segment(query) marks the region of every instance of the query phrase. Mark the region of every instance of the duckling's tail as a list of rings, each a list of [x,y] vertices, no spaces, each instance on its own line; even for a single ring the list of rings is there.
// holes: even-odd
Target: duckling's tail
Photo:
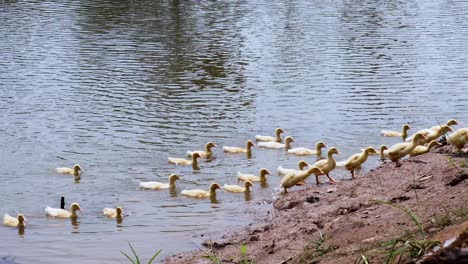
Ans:
[[[347,160],[343,160],[345,161],[341,161],[336,163],[336,167],[344,167],[346,164]]]

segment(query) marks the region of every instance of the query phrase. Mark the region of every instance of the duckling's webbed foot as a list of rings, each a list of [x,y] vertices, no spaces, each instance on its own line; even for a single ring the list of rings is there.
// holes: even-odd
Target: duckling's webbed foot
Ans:
[[[329,179],[330,183],[335,184],[333,183],[338,183],[336,181],[329,176],[329,174],[326,174],[327,178]]]

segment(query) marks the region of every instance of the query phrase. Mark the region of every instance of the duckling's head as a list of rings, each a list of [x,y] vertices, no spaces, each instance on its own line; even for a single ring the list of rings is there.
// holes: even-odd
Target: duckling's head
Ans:
[[[418,142],[420,140],[427,140],[427,137],[420,133],[416,133],[413,138],[412,141],[413,142]]]
[[[245,184],[245,188],[249,189],[247,188],[252,187],[255,185],[250,181],[245,181],[244,186]]]
[[[334,147],[330,148],[328,151],[328,155],[330,156],[334,154],[340,155],[338,154],[340,154],[338,150]]]
[[[246,144],[248,150],[251,146],[252,147],[255,146],[254,142],[252,140],[248,140]]]
[[[76,172],[81,171],[81,168],[79,164],[75,164],[73,167],[74,171]]]
[[[307,170],[309,171],[307,172],[317,175],[325,174],[321,169],[315,166],[313,166]]]
[[[79,204],[77,203],[72,203],[70,206],[70,210],[73,211],[81,211],[81,208]]]
[[[459,123],[458,124],[457,120],[453,119],[451,119],[445,124],[448,126],[458,125]]]
[[[271,175],[269,171],[265,168],[262,168],[260,171],[260,176]]]
[[[192,158],[194,160],[199,159],[197,158],[201,158],[201,156],[198,152],[194,152],[196,153],[193,153]]]
[[[211,192],[215,192],[215,190],[220,189],[221,189],[221,186],[220,185],[216,183],[212,183],[210,186],[210,190]]]
[[[321,141],[320,141],[316,143],[316,147],[320,149],[323,148],[328,147]]]
[[[293,138],[289,136],[285,138],[285,144],[292,143],[290,142],[295,142]]]
[[[411,128],[408,124],[404,124],[402,128],[403,128],[404,131],[410,130]]]
[[[378,154],[378,152],[375,148],[368,146],[370,147],[367,147],[364,151],[369,154]]]
[[[117,216],[121,216],[120,217],[122,216],[124,212],[123,213],[123,208],[120,206],[119,205],[116,209]]]
[[[24,223],[24,222],[28,220],[24,217],[24,215],[20,213],[20,214],[17,215],[17,218],[20,224]]]
[[[385,145],[381,145],[380,148],[381,153],[385,152],[384,151],[388,149],[389,148]]]
[[[175,174],[171,174],[169,177],[169,180],[172,185],[176,180],[182,179],[181,177]]]
[[[209,150],[214,147],[215,147],[217,146],[213,143],[211,142],[207,142],[205,146],[207,150]]]
[[[300,161],[299,161],[298,165],[300,170],[301,170],[305,167],[309,166],[309,165],[306,161],[302,160]]]
[[[449,132],[453,132],[454,131],[450,126],[446,125],[442,125],[440,129],[443,133]]]
[[[285,131],[281,128],[276,128],[275,130],[275,134],[278,135],[282,134],[280,133],[285,133]]]
[[[428,148],[431,148],[437,145],[438,146],[439,146],[443,145],[435,140],[433,140],[428,144]]]

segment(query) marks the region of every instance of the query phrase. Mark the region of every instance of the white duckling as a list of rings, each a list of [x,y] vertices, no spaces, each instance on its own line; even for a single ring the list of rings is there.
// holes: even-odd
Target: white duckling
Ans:
[[[282,166],[278,166],[277,168],[277,172],[279,176],[285,176],[286,174],[302,172],[301,171],[306,167],[310,165],[305,161],[301,160],[298,164],[299,170],[295,169],[291,169],[283,168]]]
[[[144,182],[140,182],[139,187],[142,189],[146,189],[157,190],[166,189],[175,188],[175,184],[176,180],[182,179],[181,177],[175,174],[171,174],[169,177],[169,181],[168,183],[164,183],[155,181]]]
[[[9,215],[10,214],[5,214],[3,218],[3,221],[4,225],[12,227],[25,228],[26,226],[27,219],[25,218],[23,214],[18,214],[16,218]]]
[[[198,153],[202,158],[209,158],[213,155],[212,148],[217,146],[213,143],[211,142],[207,142],[205,146],[205,151],[200,151],[202,150],[196,151],[187,151],[187,155],[190,157],[193,156],[194,153]]]
[[[321,141],[320,141],[316,143],[316,149],[314,150],[307,148],[299,147],[301,148],[296,148],[288,149],[287,152],[288,154],[292,154],[300,156],[313,155],[321,156],[322,154],[322,148],[328,147]]]
[[[77,176],[80,175],[81,171],[81,168],[79,164],[75,164],[72,168],[66,167],[60,167],[56,168],[56,172],[62,174],[69,174]]]
[[[254,145],[255,147],[255,144],[250,140],[249,139],[246,143],[246,148],[235,147],[223,146],[223,149],[224,153],[247,153],[250,157],[251,153],[251,150]]]
[[[237,179],[241,181],[261,182],[266,182],[266,175],[271,175],[269,171],[267,169],[263,168],[260,171],[260,176],[255,175],[251,174],[243,174],[240,172],[238,172]]]
[[[47,207],[46,206],[45,211],[48,216],[59,218],[78,218],[77,211],[81,211],[81,209],[78,203],[72,203],[70,206],[70,211],[64,210],[65,209]]]
[[[104,208],[103,211],[103,215],[104,215],[110,218],[122,218],[123,216],[123,208],[120,206],[119,206],[114,209],[115,208]]]
[[[276,137],[269,136],[265,136],[257,135],[255,137],[256,141],[265,142],[282,142],[281,133],[285,133],[281,128],[277,128],[276,127],[275,132]]]
[[[395,131],[383,130],[381,132],[382,135],[386,137],[402,137],[404,142],[405,140],[408,135],[407,131],[411,129],[411,128],[408,124],[404,124],[402,127],[402,132]]]
[[[330,182],[332,183],[336,183],[336,181],[332,179],[329,175],[329,172],[333,170],[336,166],[336,161],[333,157],[334,153],[335,154],[339,155],[340,154],[336,148],[334,147],[333,147],[328,150],[327,157],[327,159],[323,159],[318,161],[312,165],[318,168],[323,171],[323,174],[316,174],[316,181],[318,186],[320,183],[318,176],[322,175],[326,175]]]
[[[456,130],[454,133],[450,134],[447,138],[448,143],[454,147],[460,152],[463,149],[464,145],[468,144],[468,128],[463,128]]]
[[[284,148],[288,151],[291,147],[290,143],[295,142],[293,138],[289,136],[285,138],[285,143],[273,142],[260,142],[256,145],[258,145],[258,147],[264,148],[277,149]]]
[[[250,181],[245,181],[244,183],[244,187],[237,185],[230,185],[224,184],[223,189],[229,192],[241,193],[245,193],[250,192],[250,187],[252,187],[254,186],[252,182]]]
[[[442,145],[438,142],[434,140],[433,140],[426,146],[418,146],[411,151],[409,155],[412,156],[410,157],[422,155],[429,152],[434,146],[438,146]]]
[[[451,119],[447,121],[446,125],[449,126],[459,125],[458,121],[454,119]],[[431,127],[430,130],[434,130],[435,131],[439,129],[440,129],[441,125],[438,125]]]
[[[192,165],[192,166],[194,169],[198,169],[198,163],[197,159],[201,157],[200,154],[196,153],[194,153],[191,160],[184,159],[182,158],[178,158],[168,157],[169,164],[170,163],[177,165],[181,165],[185,166]]]
[[[311,174],[320,175],[326,174],[325,173],[325,172],[314,166],[313,166],[308,169],[308,170],[297,172],[299,173],[290,173],[284,176],[281,182],[280,186],[285,189],[284,190],[286,194],[287,193],[287,189],[292,187],[296,185],[301,182],[305,181]]]
[[[365,150],[360,153],[355,154],[350,157],[346,160],[341,162],[338,162],[336,165],[337,167],[342,166],[344,167],[351,172],[352,178],[353,180],[355,177],[355,169],[356,169],[360,168],[362,164],[366,161],[370,153],[375,154],[377,154],[377,150],[376,150],[372,147],[367,147]]]
[[[209,191],[207,191],[199,189],[189,190],[183,190],[181,191],[181,195],[194,198],[212,198],[216,197],[216,191],[217,189],[221,189],[221,186],[220,185],[216,183],[212,183],[210,186],[210,187]]]
[[[429,142],[438,138],[449,131],[453,131],[453,129],[448,125],[441,125],[439,126],[435,126],[429,129],[424,129],[417,132],[406,140],[406,142],[410,142],[413,139],[414,135],[418,133],[424,135],[427,139],[427,140],[419,142],[420,144],[424,144]],[[451,121],[449,120],[448,124]]]
[[[399,143],[394,145],[389,149],[387,149],[383,151],[383,155],[387,158],[396,163],[395,165],[396,167],[400,166],[399,160],[410,153],[411,151],[419,145],[422,145],[419,142],[427,140],[425,136],[421,134],[416,134],[413,138],[413,140],[409,143]]]

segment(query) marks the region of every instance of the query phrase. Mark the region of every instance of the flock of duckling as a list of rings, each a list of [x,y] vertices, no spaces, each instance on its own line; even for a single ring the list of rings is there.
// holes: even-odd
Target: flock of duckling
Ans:
[[[455,131],[450,127],[459,123],[455,120],[451,119],[445,124],[421,130],[408,138],[408,131],[412,128],[407,124],[403,125],[402,132],[382,130],[382,135],[389,137],[402,137],[403,141],[390,147],[382,145],[379,151],[372,147],[368,147],[344,160],[337,163],[333,156],[340,153],[334,146],[328,149],[327,158],[321,159],[311,165],[302,160],[298,163],[299,169],[288,169],[278,166],[277,171],[279,176],[283,176],[280,186],[284,189],[284,193],[287,193],[288,189],[296,185],[303,185],[305,180],[314,173],[317,185],[321,183],[318,176],[325,175],[332,184],[337,182],[328,175],[337,167],[343,167],[350,172],[353,180],[355,176],[355,170],[360,168],[370,155],[379,155],[383,159],[389,159],[400,167],[400,159],[408,155],[415,156],[427,153],[433,147],[440,144],[436,140],[448,132],[454,132],[445,138],[449,144],[455,147],[457,151],[461,151],[465,144],[468,144],[468,128],[462,128]],[[258,175],[246,174],[238,172],[237,179],[244,182],[244,186],[226,184],[222,187],[216,183],[211,184],[208,191],[199,189],[187,190],[182,190],[181,195],[194,198],[216,198],[216,189],[223,189],[229,192],[240,193],[250,193],[250,187],[254,186],[253,182],[266,182],[266,175],[270,175],[269,171],[263,167]],[[291,143],[296,141],[289,136],[282,140],[281,134],[286,132],[278,127],[275,131],[276,137],[256,135],[257,146],[261,148],[284,149],[290,154],[301,156],[315,155],[319,157],[322,155],[322,149],[327,147],[322,141],[316,142],[316,149],[300,148],[291,148]],[[217,146],[211,142],[207,142],[204,151],[188,151],[187,155],[192,159],[168,157],[169,164],[191,166],[195,169],[199,169],[198,158],[211,158],[213,154],[212,149]],[[76,219],[81,208],[78,203],[72,203],[69,210],[47,207],[44,212],[51,217]],[[170,174],[168,183],[152,181],[138,183],[141,189],[157,190],[174,188],[177,180],[182,179],[177,174]],[[5,214],[3,220],[4,224],[8,226],[22,228],[26,227],[26,219],[23,214],[19,214],[15,217]],[[252,153],[252,147],[256,146],[252,140],[248,140],[245,148],[237,147],[223,146],[224,153],[229,154],[245,153],[249,158]],[[118,206],[117,208],[104,208],[102,213],[109,218],[116,218],[121,221],[124,214],[122,207]],[[56,168],[56,172],[62,174],[69,174],[79,178],[81,171],[80,165],[76,164],[72,168],[64,167]]]

